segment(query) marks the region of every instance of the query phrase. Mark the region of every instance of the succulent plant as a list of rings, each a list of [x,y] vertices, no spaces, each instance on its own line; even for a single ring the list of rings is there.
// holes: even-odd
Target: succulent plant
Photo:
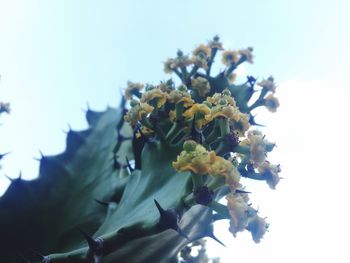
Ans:
[[[108,108],[103,113],[87,109],[86,116],[89,127],[86,131],[68,131],[66,150],[57,156],[41,156],[38,179],[33,180],[13,179],[10,186],[0,200],[0,252],[1,262],[179,262],[179,252],[193,242],[209,237],[219,241],[213,234],[213,223],[222,219],[230,220],[230,231],[235,237],[238,232],[246,230],[251,231],[254,242],[259,242],[269,226],[249,202],[248,194],[241,182],[241,177],[265,181],[274,189],[279,180],[280,167],[267,162],[266,156],[274,147],[261,132],[251,128],[257,125],[251,112],[257,107],[265,106],[272,112],[280,105],[274,95],[275,85],[272,77],[257,83],[261,88],[255,90],[256,78],[248,76],[247,81],[240,85],[234,83],[234,70],[244,62],[252,62],[252,48],[235,51],[226,50],[222,54],[222,61],[226,67],[217,76],[211,76],[211,68],[217,53],[224,49],[217,36],[206,45],[199,45],[189,57],[179,50],[176,57],[168,59],[164,64],[164,72],[176,74],[182,82],[177,87],[173,79],[154,85],[129,82],[119,109]],[[254,93],[258,94],[253,101]]]

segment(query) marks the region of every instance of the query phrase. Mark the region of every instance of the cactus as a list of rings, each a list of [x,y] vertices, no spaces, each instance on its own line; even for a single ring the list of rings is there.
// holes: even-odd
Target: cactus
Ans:
[[[19,178],[12,180],[11,185],[0,199],[0,253],[2,262],[179,262],[179,252],[204,237],[209,237],[221,243],[213,234],[213,222],[224,219],[230,220],[230,231],[235,237],[238,232],[246,230],[251,231],[254,242],[259,242],[268,227],[267,223],[249,203],[248,193],[240,181],[241,177],[266,181],[273,190],[279,180],[280,166],[270,164],[266,159],[266,154],[274,148],[274,144],[267,141],[261,132],[250,127],[257,125],[251,112],[257,107],[265,106],[271,111],[275,111],[279,104],[274,95],[275,85],[272,77],[258,83],[260,90],[254,89],[256,78],[249,76],[246,82],[240,85],[234,84],[234,70],[244,62],[252,62],[252,48],[235,51],[226,50],[222,54],[222,61],[227,67],[215,77],[211,76],[211,68],[217,53],[223,49],[218,37],[214,37],[208,44],[198,46],[189,57],[179,50],[176,58],[168,59],[164,65],[165,72],[177,74],[182,83],[175,88],[175,82],[171,79],[158,85],[146,85],[129,82],[119,109],[108,108],[103,112],[87,110],[86,117],[89,127],[86,131],[68,131],[66,150],[57,156],[41,156],[40,161],[39,177],[31,182]],[[253,103],[253,93],[259,93]],[[219,201],[226,197],[227,205]],[[127,110],[126,101],[131,104]]]

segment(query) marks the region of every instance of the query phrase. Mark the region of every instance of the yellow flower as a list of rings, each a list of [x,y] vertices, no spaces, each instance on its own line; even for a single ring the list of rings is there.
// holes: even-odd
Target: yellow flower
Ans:
[[[265,177],[265,179],[267,183],[271,189],[275,189],[280,180],[280,178],[278,173],[281,172],[281,169],[279,165],[274,165],[268,162],[268,161],[264,161],[259,167],[258,165],[258,171],[262,173]]]
[[[212,165],[211,166],[210,175],[215,176],[227,176],[229,173],[233,168],[233,164],[229,161],[220,156],[216,156]]]
[[[209,58],[211,53],[211,49],[207,46],[203,44],[200,45],[192,52],[193,56],[198,56],[202,58]]]
[[[273,149],[274,145],[273,143],[268,142],[265,138],[265,137],[260,131],[256,130],[252,130],[247,133],[247,139],[243,140],[240,145],[245,145],[250,147],[250,158],[255,168],[259,167],[261,165],[265,162],[267,152],[271,151]]]
[[[144,87],[144,85],[139,83],[128,82],[127,85],[127,87],[125,91],[125,97],[127,100],[131,100],[133,95],[139,93]]]
[[[197,67],[202,68],[206,70],[208,69],[207,59],[201,57],[195,56],[197,57],[192,57],[192,63],[197,66]]]
[[[146,103],[138,103],[131,108],[124,117],[124,120],[129,123],[133,126],[136,125],[139,120],[141,120],[144,115],[146,115],[146,116],[153,111],[154,107],[153,107]]]
[[[144,93],[143,94],[140,101],[143,102],[148,103],[152,101],[153,99],[157,99],[157,108],[159,108],[164,105],[167,100],[169,97],[169,96],[166,92],[162,92],[160,89],[156,88],[149,90]]]
[[[188,66],[192,64],[192,60],[186,55],[185,56],[181,50],[178,50],[177,55],[177,57],[173,60],[173,64],[170,66],[174,69],[175,68],[182,68]]]
[[[172,72],[173,72],[174,66],[174,62],[176,61],[172,58],[168,58],[164,63],[164,72],[168,74]]]
[[[174,110],[170,110],[169,113],[169,119],[171,122],[175,122],[174,121],[176,117],[176,112]]]
[[[233,73],[232,73],[228,76],[228,80],[230,84],[233,84],[235,81],[237,77],[237,74]]]
[[[251,218],[250,218],[248,223],[247,230],[251,232],[252,237],[254,241],[254,242],[259,243],[261,239],[264,235],[265,234],[267,229],[268,229],[268,225],[266,222],[265,218],[263,218],[257,215],[256,215]]]
[[[269,78],[258,83],[256,84],[258,85],[274,93],[275,93],[276,86],[274,82],[274,79],[271,75]]]
[[[232,194],[232,193],[226,196],[227,202],[227,208],[230,215],[231,216],[229,232],[230,231],[235,237],[238,232],[245,230],[246,227],[248,223],[248,215],[247,211],[248,211],[247,197],[243,195],[239,194]]]
[[[149,136],[153,134],[154,132],[153,130],[148,128],[144,126],[141,127],[141,131],[141,132],[139,131],[136,133],[136,138],[140,138],[141,137],[141,133],[142,131],[142,134],[146,136]]]
[[[213,38],[214,39],[208,42],[208,46],[212,49],[223,50],[223,48],[222,44],[219,40],[219,38],[220,37],[216,36]]]
[[[240,116],[239,121],[232,123],[233,128],[239,137],[243,137],[245,136],[245,132],[250,128],[249,117],[249,115],[240,112],[239,115]]]
[[[227,89],[226,89],[221,93],[214,93],[211,97],[207,97],[207,99],[205,99],[213,105],[215,105],[219,104],[220,100],[224,99],[225,100],[228,102],[226,103],[232,106],[236,106],[236,103],[234,99],[230,94],[230,91]]]
[[[234,107],[230,105],[217,105],[211,109],[210,116],[210,120],[214,119],[218,117],[225,117],[236,122],[237,122],[240,120],[241,116],[241,114],[237,107]]]
[[[192,149],[188,147],[184,150],[178,156],[176,161],[172,163],[173,166],[176,171],[190,171],[196,174],[203,175],[209,173],[211,164],[216,156],[214,151],[209,152],[201,145],[193,141],[191,141],[193,145]],[[184,146],[187,143],[185,142]]]
[[[236,51],[232,51],[226,50],[228,51],[224,51],[222,55],[222,62],[223,64],[228,66],[237,62],[238,60],[238,55]]]
[[[197,104],[199,103],[192,105],[191,108],[190,108],[183,113],[183,116],[187,119],[193,118],[195,114],[196,116],[196,123],[197,127],[201,129],[203,126],[209,122],[208,120],[208,116],[210,116],[210,109],[207,105],[203,104]]]
[[[184,107],[188,107],[194,104],[194,102],[191,97],[191,96],[187,91],[178,89],[177,90],[173,90],[169,95],[169,102],[174,103],[184,102]]]
[[[198,77],[196,78],[191,80],[191,84],[194,90],[196,90],[199,96],[203,98],[204,98],[207,93],[211,91],[210,90],[211,88],[208,80],[202,77]]]
[[[232,192],[233,192],[238,188],[241,186],[239,182],[241,177],[240,173],[239,172],[236,167],[233,166],[233,169],[229,172],[227,176],[225,176],[225,182],[229,187]]]
[[[253,57],[252,53],[253,49],[252,47],[248,47],[247,49],[243,49],[238,51],[239,54],[243,57],[244,57],[247,62],[252,63],[253,63]]]
[[[276,97],[275,98],[273,94],[271,94],[267,96],[264,100],[264,104],[268,110],[272,112],[276,112],[277,109],[280,105],[279,101]]]
[[[168,93],[168,94],[175,89],[173,88],[172,84],[172,81],[170,80],[166,82],[162,82],[156,87],[163,92]]]

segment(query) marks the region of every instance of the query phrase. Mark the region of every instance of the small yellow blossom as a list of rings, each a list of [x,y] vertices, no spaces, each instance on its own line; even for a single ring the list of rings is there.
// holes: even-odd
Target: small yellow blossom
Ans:
[[[209,174],[213,176],[224,176],[225,178],[225,183],[230,186],[231,191],[235,191],[239,185],[240,177],[240,175],[238,171],[234,165],[229,161],[219,156],[216,156],[214,161],[211,167]]]
[[[220,37],[216,36],[213,38],[214,39],[208,42],[208,46],[212,49],[223,50],[223,48],[222,44],[219,40],[219,38]]]
[[[208,80],[202,77],[198,77],[194,79],[192,79],[191,84],[194,90],[196,90],[199,96],[203,98],[204,98],[207,93],[209,93],[211,88]]]
[[[252,63],[253,63],[253,57],[252,53],[253,49],[252,47],[248,47],[247,49],[243,49],[238,51],[239,54],[243,57],[244,57],[247,62]]]
[[[192,100],[191,96],[186,90],[176,89],[178,90],[173,90],[169,95],[169,102],[174,103],[184,102],[184,107],[188,107],[194,104],[194,100]]]
[[[267,183],[271,189],[275,189],[280,180],[280,178],[278,173],[281,172],[281,169],[279,165],[274,165],[268,162],[268,161],[264,161],[259,167],[258,165],[258,171],[262,173],[265,177],[265,179]]]
[[[176,112],[174,110],[170,110],[169,113],[169,119],[171,122],[175,122],[174,121],[176,117]]]
[[[162,82],[156,87],[163,92],[168,93],[168,95],[171,91],[175,90],[174,89],[170,83],[168,82]]]
[[[127,85],[127,87],[125,91],[125,97],[127,100],[131,100],[133,95],[136,93],[140,93],[140,92],[144,87],[144,85],[139,83],[128,82]]]
[[[223,64],[228,66],[237,62],[238,60],[238,53],[236,51],[232,51],[226,50],[228,51],[224,51],[222,55],[222,62]]]
[[[172,64],[171,66],[173,69],[178,68],[183,68],[188,66],[192,64],[192,60],[186,55],[185,56],[181,50],[178,50],[177,54],[178,56],[174,59]]]
[[[218,105],[220,101],[220,100],[225,99],[227,101],[228,105],[234,106],[235,108],[236,104],[236,103],[234,99],[230,94],[230,91],[227,89],[226,89],[221,93],[214,93],[212,97],[207,97],[207,99],[205,99],[213,105]]]
[[[275,95],[271,94],[267,96],[264,100],[264,104],[269,111],[272,112],[276,112],[278,107],[280,106],[279,100],[275,97],[273,96]]]
[[[146,116],[153,111],[154,107],[153,107],[146,103],[139,103],[135,105],[126,113],[125,117],[124,115],[124,120],[129,123],[133,126],[137,124],[138,121],[142,119],[142,117],[146,115]]]
[[[220,156],[216,156],[214,161],[211,167],[210,174],[210,175],[217,176],[227,176],[229,172],[233,169],[233,164],[229,161]]]
[[[190,108],[183,113],[183,116],[187,119],[193,118],[194,116],[195,114],[196,116],[196,123],[197,127],[201,129],[204,125],[208,123],[208,118],[210,115],[210,109],[207,105],[203,104],[197,104],[199,103],[192,105],[191,108]]]
[[[141,127],[141,131],[140,133],[140,131],[137,132],[135,136],[137,137],[135,138],[139,138],[141,137],[141,133],[142,132],[143,135],[147,136],[151,136],[154,132],[153,130],[144,126]]]
[[[167,100],[169,97],[169,96],[166,92],[162,92],[161,90],[157,88],[153,88],[153,89],[147,91],[143,93],[143,94],[140,101],[142,102],[149,103],[156,98],[157,108],[159,108],[164,105]]]
[[[240,186],[241,186],[239,182],[240,180],[241,175],[240,174],[236,167],[233,166],[233,168],[225,177],[225,182],[229,187],[232,192],[233,192]]]
[[[193,56],[197,56],[203,58],[209,58],[211,53],[211,49],[207,46],[203,44],[200,45],[192,52]]]
[[[209,152],[201,145],[197,143],[193,141],[194,147],[182,151],[178,156],[176,161],[172,163],[173,166],[176,171],[190,171],[196,174],[203,175],[209,173],[211,165],[214,160],[216,155],[214,151]]]
[[[233,126],[235,131],[239,137],[244,137],[246,132],[250,127],[249,119],[249,115],[248,114],[240,113],[240,118],[238,122],[233,123]]]
[[[227,201],[227,205],[228,211],[231,217],[229,230],[235,237],[238,232],[243,231],[244,231],[248,223],[248,212],[247,214],[248,208],[247,199],[242,195],[238,194],[230,194],[226,196]]]
[[[197,67],[202,68],[206,70],[208,69],[207,59],[206,58],[195,56],[197,57],[192,57],[192,63],[197,66]]]
[[[274,79],[271,75],[269,78],[258,83],[256,84],[258,85],[274,93],[275,93],[276,87],[275,82],[274,84]]]
[[[164,63],[164,72],[168,74],[172,72],[174,68],[174,64],[175,60],[172,58],[167,59]]]
[[[263,218],[257,215],[256,215],[251,218],[250,218],[248,223],[247,230],[251,232],[252,237],[254,241],[254,242],[259,243],[262,238],[266,232],[268,225],[266,222],[265,218]]]
[[[232,73],[228,76],[228,80],[230,84],[233,84],[235,81],[237,77],[237,74],[233,73]]]
[[[265,137],[260,131],[256,130],[251,130],[253,131],[248,131],[247,135],[247,139],[243,140],[240,145],[245,145],[250,147],[250,158],[253,164],[256,168],[263,164],[265,161],[267,152],[272,150],[274,146],[275,145],[271,143],[266,140]]]
[[[234,107],[230,105],[217,105],[211,109],[210,116],[210,120],[214,119],[218,117],[225,117],[236,122],[240,121],[241,117],[241,114],[237,107]]]

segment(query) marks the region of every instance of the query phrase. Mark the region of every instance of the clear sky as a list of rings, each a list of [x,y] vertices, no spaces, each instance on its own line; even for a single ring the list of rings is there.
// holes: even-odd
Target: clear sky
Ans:
[[[24,179],[37,176],[37,163],[32,159],[39,156],[39,149],[45,154],[56,154],[64,149],[65,142],[63,130],[68,130],[68,122],[73,129],[82,129],[86,127],[82,111],[88,103],[92,109],[101,110],[108,105],[117,105],[120,92],[128,80],[155,83],[168,77],[162,71],[162,62],[167,58],[174,55],[179,47],[187,54],[197,45],[210,39],[218,33],[227,48],[237,48],[254,47],[255,63],[240,69],[241,74],[250,74],[263,79],[272,73],[279,86],[276,95],[280,98],[281,106],[277,114],[270,114],[266,111],[259,112],[258,119],[267,125],[264,131],[269,139],[278,145],[270,159],[281,164],[283,180],[273,192],[267,186],[246,181],[254,204],[259,206],[261,215],[266,215],[271,224],[270,231],[259,245],[254,244],[248,233],[239,234],[235,239],[226,231],[227,225],[223,224],[217,227],[217,236],[227,244],[227,249],[211,244],[209,254],[222,257],[222,262],[301,262],[331,261],[336,262],[349,262],[350,258],[347,252],[347,238],[350,233],[348,225],[350,218],[347,207],[349,179],[350,175],[347,167],[349,143],[348,135],[349,91],[348,76],[350,53],[349,19],[350,2],[337,0],[254,1],[204,0],[153,1],[31,0],[0,0],[0,101],[11,101],[12,113],[8,116],[2,116],[0,134],[0,152],[12,151],[3,163],[2,172],[14,178],[22,171]],[[0,177],[0,192],[3,192],[8,182],[4,177]]]

